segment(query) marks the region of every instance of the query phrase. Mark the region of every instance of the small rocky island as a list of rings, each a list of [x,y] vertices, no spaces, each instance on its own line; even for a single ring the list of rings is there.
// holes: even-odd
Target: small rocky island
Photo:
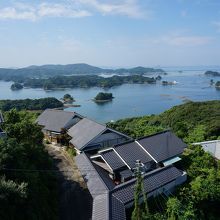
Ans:
[[[112,94],[113,93],[107,93],[99,92],[93,100],[95,102],[106,102],[110,101],[114,98]]]
[[[11,90],[19,90],[23,89],[23,85],[19,83],[13,83],[11,86]]]
[[[217,81],[215,84],[215,88],[219,90],[220,90],[220,81]]]
[[[62,99],[61,99],[64,104],[70,104],[76,101],[74,99],[70,94],[65,94]]]
[[[220,76],[220,72],[214,71],[207,71],[206,70],[205,75],[210,76]]]
[[[162,85],[174,85],[178,83],[175,81],[170,82],[172,81],[162,81]]]

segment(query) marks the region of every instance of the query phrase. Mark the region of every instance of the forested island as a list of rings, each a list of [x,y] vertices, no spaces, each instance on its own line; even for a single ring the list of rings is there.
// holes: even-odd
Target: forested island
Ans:
[[[198,219],[219,219],[220,195],[220,163],[212,156],[208,153],[204,152],[200,146],[192,146],[191,143],[210,140],[220,139],[220,116],[219,112],[220,106],[220,101],[209,101],[205,102],[190,102],[182,105],[176,106],[159,115],[155,115],[131,118],[121,120],[107,124],[111,127],[127,134],[135,138],[141,137],[145,135],[149,135],[167,129],[172,129],[177,136],[184,139],[188,146],[183,155],[181,160],[178,165],[181,169],[186,171],[188,176],[187,182],[168,198],[159,197],[159,198],[148,201],[149,210],[146,219],[162,220],[173,219],[197,220]],[[162,205],[159,208],[157,204],[159,200]]]
[[[19,83],[13,83],[11,86],[11,90],[19,90],[23,89],[23,85]]]
[[[220,89],[220,81],[218,81],[215,83],[215,87],[218,89]]]
[[[112,94],[113,93],[106,93],[100,92],[100,94],[99,92],[93,100],[96,102],[106,102],[110,101],[114,98]]]
[[[207,71],[206,70],[205,75],[212,76],[216,77],[214,76],[220,76],[220,72],[214,71]]]
[[[151,77],[146,77],[141,75],[119,76],[114,75],[116,76],[109,77],[107,78],[95,75],[87,75],[83,76],[61,76],[53,77],[46,79],[28,79],[24,80],[24,85],[25,87],[38,88],[42,88],[46,90],[58,89],[63,88],[86,88],[93,87],[110,88],[114,86],[117,86],[128,83],[131,84],[142,84],[147,83],[152,84],[156,83],[156,82],[155,78]]]
[[[44,110],[48,108],[61,108],[64,106],[62,102],[55,98],[51,97],[47,98],[35,99],[30,99],[12,100],[0,100],[0,110],[4,111],[8,111],[12,109],[23,110]]]

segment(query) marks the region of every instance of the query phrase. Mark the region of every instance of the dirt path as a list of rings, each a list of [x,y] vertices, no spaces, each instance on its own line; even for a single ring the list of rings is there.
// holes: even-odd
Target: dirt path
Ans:
[[[88,189],[86,189],[83,179],[78,170],[74,160],[63,150],[59,147],[51,145],[45,147],[52,158],[53,158],[55,167],[60,171],[58,176],[59,192],[59,220],[86,220],[91,219],[92,199],[91,195],[89,193]]]

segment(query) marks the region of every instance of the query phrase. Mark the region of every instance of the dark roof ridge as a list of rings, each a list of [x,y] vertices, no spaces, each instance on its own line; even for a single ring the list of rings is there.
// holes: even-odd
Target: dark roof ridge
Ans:
[[[159,132],[149,135],[148,135],[135,139],[137,141],[150,137],[158,135],[169,132],[173,132],[172,131],[171,129],[169,129]]]
[[[143,179],[150,176],[154,174],[165,170],[169,168],[174,167],[172,164],[161,168],[158,168],[147,173],[143,175]],[[120,190],[121,187],[133,184],[136,180],[136,178],[134,178],[130,180],[115,187],[110,191],[113,193],[118,190]]]

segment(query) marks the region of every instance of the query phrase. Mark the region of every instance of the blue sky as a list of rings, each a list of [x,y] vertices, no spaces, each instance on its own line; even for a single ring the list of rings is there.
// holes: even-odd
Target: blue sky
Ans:
[[[95,0],[49,0],[45,1],[29,0],[0,0],[0,50],[1,56],[0,63],[0,67],[21,67],[30,65],[80,63],[88,63],[94,65],[107,67],[132,66],[173,66],[220,65],[220,0],[214,0]]]

